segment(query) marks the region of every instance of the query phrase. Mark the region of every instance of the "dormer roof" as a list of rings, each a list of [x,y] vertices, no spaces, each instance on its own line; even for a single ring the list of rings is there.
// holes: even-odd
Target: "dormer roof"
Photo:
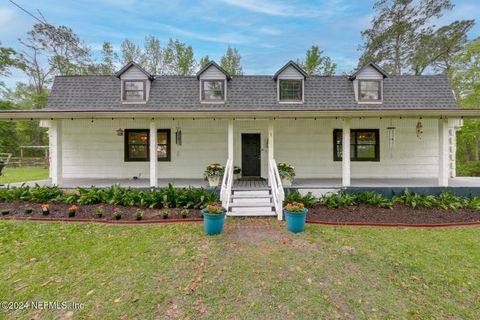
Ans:
[[[373,68],[379,73],[384,77],[382,78],[386,78],[388,77],[388,73],[375,63],[374,62],[370,62],[366,64],[353,73],[349,78],[351,80],[355,80],[358,74],[368,67],[372,67]]]
[[[132,67],[135,67],[145,74],[149,80],[154,80],[154,76],[149,73],[143,68],[140,65],[133,61],[131,61],[128,63],[114,75],[119,78],[120,78],[122,74],[123,74]]]
[[[291,60],[286,64],[274,74],[273,79],[276,80],[277,80],[278,76],[286,69],[291,66],[292,67],[298,71],[304,78],[305,79],[308,75],[298,64]]]
[[[211,67],[215,67],[216,68],[225,75],[227,80],[231,80],[231,75],[226,71],[219,65],[215,62],[213,60],[208,63],[196,73],[197,80],[198,79],[200,79],[201,74],[202,74],[206,71]]]

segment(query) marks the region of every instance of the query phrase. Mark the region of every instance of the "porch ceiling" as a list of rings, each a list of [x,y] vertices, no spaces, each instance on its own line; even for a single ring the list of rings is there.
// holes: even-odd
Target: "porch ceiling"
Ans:
[[[387,110],[342,110],[320,111],[293,111],[285,109],[280,111],[268,111],[230,112],[226,111],[208,112],[175,112],[124,110],[113,111],[98,111],[94,110],[84,111],[15,110],[0,111],[0,119],[7,120],[62,119],[79,119],[144,118],[205,118],[230,119],[234,118],[249,119],[259,119],[308,118],[332,118],[336,117],[365,118],[393,117],[416,118],[420,117],[431,118],[439,118],[443,117],[452,118],[472,118],[480,119],[480,109],[465,109],[435,110],[412,109],[406,110],[393,109]]]

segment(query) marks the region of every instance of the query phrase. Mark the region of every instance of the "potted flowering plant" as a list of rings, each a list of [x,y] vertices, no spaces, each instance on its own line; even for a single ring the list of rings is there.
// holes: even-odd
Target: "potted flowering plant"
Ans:
[[[220,179],[223,176],[224,172],[224,167],[217,163],[215,163],[208,166],[207,167],[204,173],[205,176],[208,180],[210,188],[211,187],[216,187],[219,185]]]
[[[165,204],[164,203],[163,208],[161,211],[161,214],[163,218],[164,219],[168,219],[170,211],[169,208],[169,206]]]
[[[24,209],[24,213],[27,214],[31,214],[33,212],[33,208],[31,207],[27,207]]]
[[[96,217],[98,218],[102,218],[104,211],[104,209],[100,207],[98,207],[98,209],[97,207],[95,211],[96,213]]]
[[[45,215],[49,215],[50,211],[49,210],[49,205],[47,204],[43,204],[42,206],[41,204],[42,214]]]
[[[221,205],[215,202],[203,209],[202,212],[204,220],[204,229],[207,235],[212,235],[221,234],[224,224],[226,212],[226,209]]]
[[[137,209],[134,214],[135,219],[138,220],[142,220],[144,213],[144,211],[142,211],[138,209]]]
[[[295,169],[293,165],[285,163],[279,163],[277,166],[280,177],[282,181],[282,185],[287,187],[291,187],[295,174]]]
[[[185,206],[180,212],[182,218],[187,218],[189,211],[187,207]]]
[[[240,167],[236,166],[235,165],[233,171],[234,177],[235,179],[239,179],[241,174],[242,169]]]
[[[73,205],[70,207],[69,206],[68,213],[69,217],[73,217],[75,216],[78,209],[78,208],[75,204]]]
[[[296,202],[286,203],[286,205],[284,208],[284,212],[287,226],[287,230],[294,233],[303,232],[305,227],[306,215],[308,210],[305,208],[303,203]]]
[[[116,220],[120,220],[122,216],[122,211],[117,207],[113,209],[113,213],[112,214],[115,219]]]

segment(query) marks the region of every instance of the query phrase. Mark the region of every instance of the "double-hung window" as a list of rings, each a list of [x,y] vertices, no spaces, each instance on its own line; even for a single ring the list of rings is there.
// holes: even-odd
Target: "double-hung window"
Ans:
[[[350,151],[351,161],[380,161],[379,136],[379,129],[352,129],[350,132]],[[334,161],[341,161],[342,157],[343,131],[340,129],[334,129]]]
[[[283,101],[288,102],[301,102],[303,99],[303,80],[293,80],[279,79],[279,100],[283,102]]]
[[[381,90],[381,81],[379,80],[359,80],[359,101],[379,101],[382,99]]]
[[[150,161],[149,136],[149,129],[125,129],[125,162],[142,161]],[[159,129],[157,132],[157,161],[170,161],[171,149],[171,144],[170,129]]]
[[[126,101],[145,101],[146,99],[146,82],[143,80],[124,80],[123,83],[123,100]]]
[[[202,101],[224,101],[225,99],[225,80],[202,80],[201,87],[201,95]]]

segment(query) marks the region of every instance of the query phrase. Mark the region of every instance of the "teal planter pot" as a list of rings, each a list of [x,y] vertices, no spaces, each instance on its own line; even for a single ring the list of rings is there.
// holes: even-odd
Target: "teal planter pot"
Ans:
[[[304,208],[304,212],[289,212],[285,210],[284,211],[285,218],[286,220],[287,230],[291,232],[296,233],[303,232],[305,228],[306,216],[308,210]]]
[[[215,214],[205,213],[207,212],[202,210],[203,217],[204,221],[204,229],[206,234],[209,235],[216,235],[221,233],[223,229],[225,218],[226,213],[220,214]]]

